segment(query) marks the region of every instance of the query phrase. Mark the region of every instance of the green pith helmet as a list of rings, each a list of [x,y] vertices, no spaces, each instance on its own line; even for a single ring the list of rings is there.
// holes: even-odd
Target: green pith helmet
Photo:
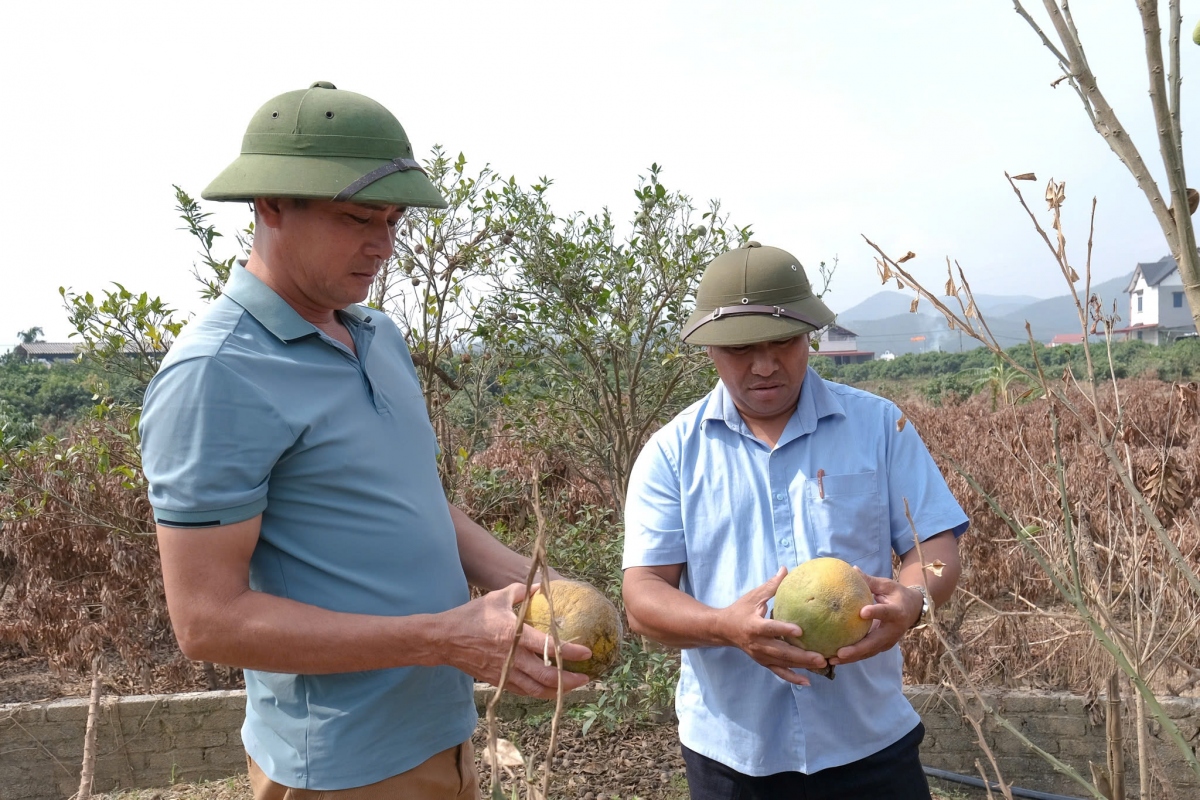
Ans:
[[[737,346],[785,339],[825,327],[834,321],[835,315],[812,291],[811,286],[799,261],[786,251],[751,241],[739,248],[722,254],[708,263],[698,289],[696,308],[683,329],[681,337],[686,344],[700,345]]]
[[[203,199],[219,201],[247,201],[257,197],[279,197],[353,201],[368,204],[444,208],[448,205],[414,158],[412,147],[400,123],[384,106],[360,94],[338,90],[329,82],[316,82],[308,89],[288,92],[269,101],[253,116],[244,136],[240,156],[202,192]]]

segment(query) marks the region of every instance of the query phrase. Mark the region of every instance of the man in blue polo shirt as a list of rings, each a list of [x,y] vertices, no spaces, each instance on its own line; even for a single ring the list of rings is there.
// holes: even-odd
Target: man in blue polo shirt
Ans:
[[[924,728],[902,692],[899,639],[949,597],[960,574],[956,540],[968,523],[919,437],[892,402],[824,379],[808,368],[809,334],[833,322],[833,313],[814,295],[799,262],[784,250],[751,243],[713,259],[698,289],[697,308],[681,335],[685,342],[706,346],[721,381],[712,391],[657,432],[639,456],[631,478],[626,507],[624,597],[631,630],[684,651],[676,703],[690,792],[695,800],[797,797],[809,800],[906,800],[931,796],[917,755]],[[800,635],[799,627],[768,618],[771,600],[788,569],[820,555],[839,557],[864,571],[877,601],[860,612],[874,622],[867,638],[829,658],[788,645],[781,637]],[[944,562],[938,571],[923,570],[904,507],[907,500],[926,564]],[[901,558],[897,579],[891,579],[893,552]]]
[[[446,500],[436,470],[437,445],[404,337],[385,314],[359,306],[392,250],[396,227],[409,206],[445,207],[445,202],[416,162],[400,122],[378,103],[323,82],[270,100],[251,120],[239,158],[205,190],[205,199],[254,202],[255,238],[247,266],[234,268],[222,296],[179,337],[147,391],[141,426],[143,463],[156,520],[168,606],[180,646],[190,658],[245,667],[247,711],[243,732],[255,800],[479,797],[469,740],[476,726],[472,678],[498,684],[510,643],[520,628],[521,644],[506,686],[527,696],[554,697],[560,674],[543,662],[544,635],[519,623],[512,609],[522,598],[529,560],[507,549]],[[586,647],[564,644],[565,659],[589,658]],[[586,683],[584,675],[562,673],[567,691]],[[494,591],[472,602],[468,584]]]

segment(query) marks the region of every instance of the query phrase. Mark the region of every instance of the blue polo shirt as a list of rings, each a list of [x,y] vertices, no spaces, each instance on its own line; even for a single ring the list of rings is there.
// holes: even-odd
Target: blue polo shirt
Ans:
[[[961,535],[969,524],[912,424],[900,425],[901,411],[889,400],[824,380],[810,368],[805,376],[798,404],[774,450],[753,436],[722,384],[658,431],[640,454],[633,471],[626,505],[624,567],[684,564],[680,589],[710,607],[723,608],[773,577],[781,565],[790,568],[817,556],[836,556],[876,576],[892,576],[892,553],[903,554],[915,545],[903,505],[906,497],[921,540],[948,529]],[[681,742],[691,749],[743,773],[757,777],[787,771],[810,773],[859,760],[892,744],[916,726],[920,719],[902,693],[902,657],[898,646],[863,661],[836,667],[835,681],[810,673],[811,687],[789,685],[735,647],[685,648],[676,700]]]
[[[339,313],[354,341],[357,354],[305,321],[273,291],[243,268],[235,268],[222,296],[184,329],[146,392],[141,427],[143,465],[157,522],[205,537],[205,529],[262,516],[261,533],[249,567],[252,589],[340,612],[396,616],[445,611],[470,600],[452,522],[435,463],[437,445],[414,368],[400,330],[382,313],[353,306]],[[469,739],[477,725],[471,677],[445,666],[400,668],[327,675],[295,675],[246,670],[247,714],[242,733],[246,750],[272,780],[291,787],[332,790],[368,785],[412,768],[434,754]]]

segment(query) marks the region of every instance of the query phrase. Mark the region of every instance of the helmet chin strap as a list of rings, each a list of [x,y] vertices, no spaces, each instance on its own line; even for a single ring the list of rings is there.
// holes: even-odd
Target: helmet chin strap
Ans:
[[[332,200],[336,202],[346,201],[368,186],[388,175],[398,172],[413,170],[426,174],[424,170],[415,159],[400,157],[393,160],[369,172],[353,182],[343,189]]]
[[[822,327],[806,316],[782,307],[769,305],[736,305],[715,308],[710,314],[706,315],[684,329],[681,335],[681,339],[685,340],[699,328],[706,324],[725,317],[748,315],[767,315],[792,319],[810,325],[816,330]]]

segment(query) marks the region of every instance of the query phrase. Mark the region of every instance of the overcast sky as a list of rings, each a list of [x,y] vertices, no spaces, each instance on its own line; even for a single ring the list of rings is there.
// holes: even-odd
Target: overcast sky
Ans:
[[[549,175],[556,209],[631,213],[635,181],[653,161],[665,166],[664,182],[701,200],[720,198],[736,223],[753,225],[757,240],[792,251],[811,270],[820,261],[841,261],[827,302],[838,311],[881,289],[863,233],[892,253],[917,252],[913,266],[940,286],[946,255],[961,261],[977,292],[1053,296],[1066,289],[1002,175],[1036,171],[1026,195],[1039,211],[1046,178],[1066,180],[1068,229],[1082,268],[1090,198],[1098,196],[1095,280],[1108,279],[1169,252],[1147,204],[1130,177],[1088,122],[1070,87],[1051,88],[1058,66],[1006,0],[799,2],[410,3],[208,2],[199,3],[26,3],[7,5],[0,37],[0,74],[4,75],[3,191],[0,195],[0,346],[16,342],[16,331],[41,325],[48,340],[64,341],[69,331],[57,287],[98,292],[117,282],[158,296],[187,313],[202,309],[191,272],[196,250],[174,213],[172,183],[196,195],[235,157],[252,112],[274,95],[323,79],[381,101],[401,119],[420,158],[435,142],[524,182]],[[1160,180],[1138,15],[1130,0],[1090,0],[1073,9],[1100,84]],[[1189,42],[1195,11],[1185,3],[1184,144],[1196,134],[1200,49]],[[206,204],[228,236],[249,220],[245,205]]]

